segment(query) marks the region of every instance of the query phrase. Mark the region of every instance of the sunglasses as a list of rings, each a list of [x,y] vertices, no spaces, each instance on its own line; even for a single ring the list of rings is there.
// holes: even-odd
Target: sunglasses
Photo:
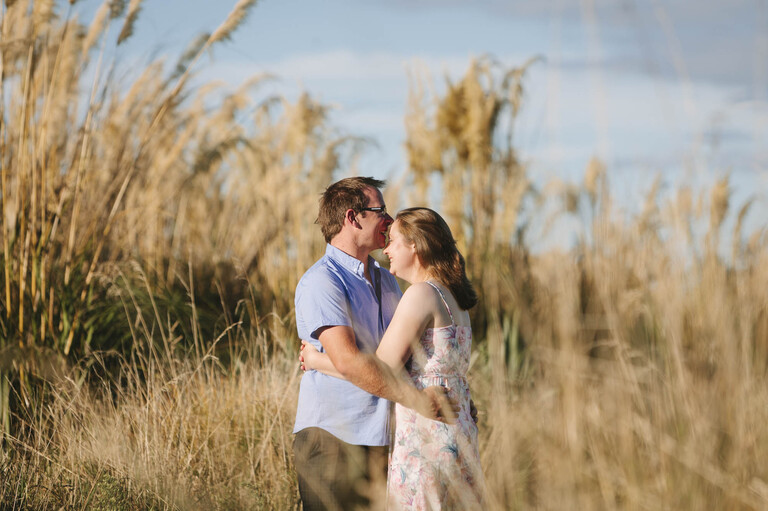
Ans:
[[[370,211],[379,214],[379,216],[383,216],[387,214],[387,211],[386,206],[382,206],[378,207],[371,207],[361,208],[360,212],[365,211]]]

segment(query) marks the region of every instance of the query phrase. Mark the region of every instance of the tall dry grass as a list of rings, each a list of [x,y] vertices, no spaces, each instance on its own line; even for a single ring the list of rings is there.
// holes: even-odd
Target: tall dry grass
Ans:
[[[267,365],[261,359],[272,339],[290,338],[289,326],[274,316],[254,330],[235,322],[216,339],[199,339],[195,348],[180,356],[172,344],[180,341],[178,320],[150,322],[128,289],[122,296],[132,323],[133,351],[121,358],[121,369],[117,378],[96,380],[86,385],[67,377],[59,381],[38,409],[23,418],[7,445],[11,450],[0,455],[0,469],[3,479],[0,501],[6,509],[57,508],[104,509],[292,509],[298,497],[290,457],[290,428],[293,418],[299,369],[289,357],[273,357]],[[228,336],[237,341],[229,344],[229,359],[235,361],[225,367],[217,355],[217,346]]]
[[[522,382],[496,380],[489,404],[486,468],[500,502],[516,503],[511,508],[660,509],[763,509],[767,501],[766,472],[759,460],[765,455],[766,345],[768,330],[768,296],[761,282],[765,277],[765,241],[761,233],[750,243],[737,243],[737,260],[726,263],[716,251],[724,214],[724,182],[713,186],[708,212],[713,220],[701,243],[682,242],[691,224],[704,222],[691,210],[688,192],[666,201],[649,196],[650,207],[629,222],[617,222],[618,214],[599,214],[589,226],[593,241],[570,252],[533,258],[514,286],[520,306],[520,332],[527,340],[534,376]],[[582,200],[590,195],[586,186],[578,193]],[[496,455],[506,445],[510,456]]]
[[[191,86],[201,55],[229,37],[255,4],[251,1],[238,2],[216,30],[197,39],[172,67],[159,58],[137,69],[120,60],[114,49],[130,38],[141,4],[105,0],[88,26],[80,22],[73,2],[20,0],[2,4],[0,56],[0,127],[2,194],[0,325],[2,430],[10,434],[13,402],[26,409],[34,404],[34,381],[60,374],[64,366],[104,351],[130,352],[133,342],[122,304],[106,291],[122,271],[130,275],[121,281],[130,287],[137,280],[127,265],[139,261],[158,296],[140,295],[136,300],[165,314],[192,314],[183,281],[194,282],[195,326],[184,320],[183,345],[192,346],[197,327],[210,338],[236,318],[254,326],[273,309],[284,316],[290,310],[298,269],[310,265],[323,239],[305,226],[303,214],[316,208],[316,196],[345,157],[355,150],[353,139],[338,136],[326,122],[327,109],[306,95],[294,102],[257,92],[266,77],[256,77],[232,92],[213,85]]]
[[[629,215],[611,196],[606,167],[596,159],[588,163],[583,183],[534,186],[515,154],[513,140],[516,115],[524,93],[519,80],[531,62],[506,72],[485,59],[473,63],[459,83],[448,82],[446,94],[425,96],[423,86],[416,87],[407,121],[409,158],[418,199],[427,201],[426,191],[438,184],[443,210],[467,253],[470,272],[483,297],[472,321],[482,334],[474,366],[473,393],[486,411],[481,448],[493,506],[500,509],[762,509],[767,503],[766,472],[759,462],[766,444],[765,418],[766,346],[768,339],[768,294],[765,287],[766,237],[763,229],[743,240],[742,228],[752,200],[731,213],[730,185],[726,178],[699,195],[684,186],[673,197],[661,197],[657,180],[640,210]],[[532,234],[542,210],[572,219],[579,242],[572,250],[531,254]],[[734,217],[732,233],[723,233],[728,215]],[[558,219],[544,219],[544,229]]]
[[[659,207],[620,224],[598,215],[592,225],[594,242],[569,252],[531,255],[515,264],[510,296],[518,297],[512,321],[478,339],[469,381],[480,411],[481,453],[491,509],[763,509],[768,499],[768,476],[763,462],[767,445],[766,336],[768,329],[764,239],[742,244],[738,270],[711,252],[681,254],[678,238],[658,236],[697,219],[687,192],[667,200],[651,199]],[[150,311],[140,309],[127,291],[121,291],[132,321],[136,353],[124,363],[120,381],[91,386],[63,383],[13,442],[13,452],[3,461],[4,501],[26,505],[121,506],[125,509],[159,508],[282,509],[297,507],[290,440],[298,377],[295,353],[288,350],[261,359],[261,345],[294,338],[292,327],[275,316],[254,332],[234,323],[226,334],[236,336],[230,366],[217,361],[213,339],[200,339],[199,354],[182,355],[164,344],[177,342],[179,328],[174,318],[149,326]],[[712,191],[713,202],[698,215],[703,221],[720,206],[718,184]],[[492,352],[513,344],[493,336],[520,337],[517,354]],[[583,187],[579,201],[589,196]]]
[[[317,195],[333,178],[356,141],[336,136],[328,124],[326,107],[305,96],[292,104],[281,99],[253,102],[261,77],[233,92],[189,85],[201,51],[227,38],[254,3],[241,0],[218,29],[194,43],[174,69],[154,60],[133,77],[105,49],[129,39],[141,2],[107,2],[88,27],[50,2],[17,0],[3,4],[1,50],[2,279],[0,318],[3,446],[0,452],[0,504],[1,508],[176,509],[290,509],[298,506],[290,437],[299,374],[291,309],[294,283],[323,249],[314,221]],[[483,301],[474,313],[475,344],[469,382],[480,411],[481,452],[491,509],[762,509],[768,506],[767,446],[768,270],[765,231],[741,233],[751,203],[733,206],[729,181],[718,182],[704,193],[685,188],[665,197],[654,187],[641,210],[628,216],[610,194],[609,172],[597,159],[588,164],[583,183],[535,186],[514,150],[514,129],[528,64],[507,71],[482,58],[442,95],[426,93],[417,81],[406,119],[413,194],[408,203],[429,202],[429,189],[445,201],[437,206],[451,222]],[[534,254],[531,249],[539,215],[552,206],[578,230],[579,243],[571,249]],[[403,198],[387,193],[389,204]]]

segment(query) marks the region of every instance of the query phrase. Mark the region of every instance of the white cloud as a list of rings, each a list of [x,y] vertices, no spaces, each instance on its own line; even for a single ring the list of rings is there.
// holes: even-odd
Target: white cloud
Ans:
[[[619,168],[639,170],[644,167],[653,172],[682,168],[687,162],[713,156],[706,146],[719,133],[728,134],[735,127],[765,126],[765,111],[735,106],[736,86],[713,82],[686,82],[677,77],[644,73],[630,67],[582,65],[562,65],[563,61],[579,56],[572,48],[564,47],[563,55],[534,65],[524,83],[526,94],[521,115],[515,128],[516,144],[523,158],[532,160],[536,167],[561,176],[578,176],[591,156],[597,154]],[[438,91],[444,91],[444,76],[457,81],[467,70],[473,55],[424,53],[419,55],[389,51],[364,52],[348,49],[298,53],[257,65],[246,62],[233,62],[215,66],[212,72],[218,79],[240,84],[245,77],[261,72],[268,72],[279,77],[274,89],[289,98],[305,90],[321,101],[333,105],[332,119],[345,133],[372,137],[381,144],[373,163],[381,161],[389,168],[404,160],[401,144],[405,137],[403,119],[406,111],[409,73],[428,78]],[[743,138],[721,136],[717,165],[749,159],[750,150],[757,159],[759,145],[757,141],[745,145]],[[530,56],[510,52],[495,58],[506,67],[522,65]],[[726,118],[719,124],[713,124],[717,118]]]
[[[280,76],[287,78],[302,80],[322,80],[395,79],[403,75],[404,58],[398,55],[382,52],[363,54],[354,52],[350,50],[335,50],[331,51],[293,55],[272,64],[265,64],[271,71]]]

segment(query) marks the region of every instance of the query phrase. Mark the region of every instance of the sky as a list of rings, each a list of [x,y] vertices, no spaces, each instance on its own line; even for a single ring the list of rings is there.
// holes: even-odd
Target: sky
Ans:
[[[589,159],[595,155],[605,162],[613,190],[630,211],[640,203],[657,175],[671,191],[683,184],[705,187],[725,176],[730,176],[735,205],[754,197],[756,202],[747,222],[760,228],[768,205],[768,0],[260,0],[231,40],[217,46],[201,70],[201,79],[219,79],[234,86],[264,72],[276,76],[273,87],[289,99],[304,91],[332,108],[331,122],[346,134],[369,137],[375,142],[360,161],[360,173],[389,178],[403,174],[407,166],[403,146],[410,71],[429,75],[440,92],[446,76],[456,82],[466,71],[472,59],[488,54],[505,70],[537,57],[525,77],[523,106],[515,126],[514,143],[536,182],[582,180]],[[236,1],[188,0],[145,0],[128,52],[167,52],[173,61],[197,34],[213,30],[224,20]],[[83,0],[77,6],[86,18],[100,2]]]

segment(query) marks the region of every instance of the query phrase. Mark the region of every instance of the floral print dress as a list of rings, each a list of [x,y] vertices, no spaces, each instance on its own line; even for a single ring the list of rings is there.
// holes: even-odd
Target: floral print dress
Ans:
[[[420,340],[420,349],[415,350],[405,367],[418,389],[437,385],[445,387],[449,396],[460,404],[461,409],[456,423],[451,425],[431,420],[399,404],[395,405],[395,429],[388,474],[388,509],[404,510],[479,509],[482,504],[483,479],[478,450],[478,431],[469,411],[470,394],[466,376],[469,364],[472,336],[471,327],[456,325],[443,293],[435,284],[428,282],[439,293],[451,317],[451,326],[426,329]]]

